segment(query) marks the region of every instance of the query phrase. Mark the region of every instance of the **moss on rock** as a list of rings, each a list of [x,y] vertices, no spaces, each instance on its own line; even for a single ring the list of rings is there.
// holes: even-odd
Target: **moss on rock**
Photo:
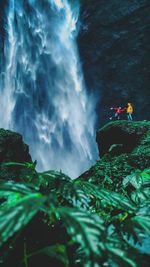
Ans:
[[[96,139],[98,144],[99,151],[101,158],[97,161],[98,162],[78,178],[82,180],[87,180],[95,184],[105,185],[105,187],[111,188],[119,191],[120,186],[124,177],[138,169],[142,170],[150,166],[150,122],[143,121],[141,122],[115,121],[107,124],[102,128],[97,131],[97,135]]]

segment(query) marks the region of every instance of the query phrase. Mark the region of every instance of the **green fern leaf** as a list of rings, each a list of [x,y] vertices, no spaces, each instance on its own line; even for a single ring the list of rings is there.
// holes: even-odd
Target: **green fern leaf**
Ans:
[[[28,186],[22,183],[17,183],[13,181],[9,181],[1,180],[0,183],[0,189],[1,193],[3,190],[3,194],[5,191],[6,193],[11,192],[16,192],[24,195],[32,193],[32,189]]]
[[[147,202],[147,204],[150,200],[150,187],[143,188],[143,187],[141,188],[136,190],[131,193],[131,197],[132,201],[136,203],[137,204],[143,204],[143,202]]]
[[[105,244],[106,249],[108,254],[108,259],[112,259],[113,263],[112,266],[116,263],[120,265],[118,266],[126,266],[137,267],[137,265],[134,260],[131,259],[130,254],[128,251],[126,245],[122,243],[120,239],[112,236],[112,237],[107,238],[108,243]]]
[[[105,208],[109,206],[112,207],[119,209],[121,209],[128,212],[135,212],[137,208],[130,200],[118,193],[102,188],[100,188],[94,185],[87,182],[78,182],[78,186],[83,189],[86,193],[88,195],[95,198],[95,199],[100,200],[100,204],[102,208]]]
[[[98,216],[93,214],[93,215],[87,212],[79,210],[67,208],[60,208],[56,211],[63,220],[67,230],[71,237],[72,237],[73,241],[79,244],[81,249],[84,253],[88,260],[89,260],[90,256],[93,257],[99,257],[102,253],[103,245],[101,241],[101,236],[104,230],[103,222]]]
[[[134,228],[138,228],[141,232],[141,229],[144,233],[145,231],[150,237],[150,217],[148,216],[136,215],[138,216],[134,216],[131,220],[131,222],[135,223],[134,224]]]
[[[127,176],[123,179],[123,186],[124,188],[128,186],[130,184],[136,189],[140,189],[144,184],[150,182],[150,168],[148,168],[143,171],[138,170],[135,172]]]
[[[65,183],[64,186],[59,187],[57,191],[61,196],[63,200],[64,199],[74,207],[77,207],[81,209],[89,209],[90,202],[90,198],[89,197],[86,193],[85,191],[84,191],[75,184],[77,183],[72,182],[70,183]]]
[[[46,172],[38,173],[39,181],[40,186],[42,191],[44,191],[44,193],[49,193],[51,191],[57,191],[60,187],[65,185],[66,183],[70,183],[72,182],[71,178],[70,178],[66,175],[61,172],[51,170]]]
[[[26,196],[22,198],[17,203],[17,204],[12,207],[7,208],[3,209],[1,207],[0,214],[0,245],[1,245],[16,232],[19,230],[29,222],[32,218],[42,207],[45,200],[45,199],[42,195],[38,193],[34,193]]]

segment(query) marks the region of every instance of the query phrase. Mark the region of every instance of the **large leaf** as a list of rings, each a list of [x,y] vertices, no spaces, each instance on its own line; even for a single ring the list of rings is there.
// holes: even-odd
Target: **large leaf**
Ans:
[[[150,215],[149,208],[147,205],[141,208],[140,208],[136,215],[137,216],[132,216],[128,218],[126,219],[128,220],[122,221],[122,222],[119,227],[119,231],[123,233],[123,237],[124,236],[128,239],[132,238],[135,243],[137,242],[141,243],[141,236],[145,236],[149,235],[150,238]]]
[[[136,215],[138,216],[133,216],[135,217],[131,218],[131,222],[135,223],[134,224],[134,228],[136,229],[137,228],[144,232],[146,232],[150,237],[150,217],[148,216],[140,215]]]
[[[88,195],[87,195],[85,191],[78,187],[77,184],[72,181],[71,183],[66,183],[62,186],[58,188],[57,192],[61,195],[62,199],[66,200],[69,203],[74,207],[77,207],[81,209],[89,209],[90,203],[90,199]]]
[[[0,163],[1,166],[18,166],[30,169],[35,169],[37,162],[35,161],[36,162],[31,163],[33,162],[23,162],[25,163],[19,162],[4,162]]]
[[[45,193],[49,193],[51,191],[55,191],[62,186],[63,186],[67,183],[71,183],[72,181],[69,177],[61,172],[55,171],[53,170],[45,172],[39,173],[38,172],[40,187],[41,185],[42,191],[43,189]]]
[[[38,193],[34,193],[23,197],[14,206],[0,210],[0,245],[1,245],[16,232],[26,225],[38,211],[42,209],[44,201],[45,201],[45,197]]]
[[[27,195],[31,194],[35,192],[35,187],[33,191],[33,189],[31,185],[30,187],[24,184],[17,183],[13,181],[7,181],[1,180],[0,183],[0,193],[1,205],[1,209],[7,208],[16,204],[23,197]]]
[[[99,199],[100,201],[101,207],[104,208],[109,206],[112,207],[119,209],[121,209],[130,213],[135,212],[137,208],[129,199],[118,193],[102,188],[100,188],[94,185],[87,182],[82,182],[78,181],[78,186],[83,190],[85,191],[87,195],[91,196],[91,198]]]
[[[130,253],[130,249],[131,249],[127,244],[123,243],[121,239],[116,236],[111,236],[113,237],[108,237],[106,243],[105,242],[105,246],[107,253],[108,261],[112,260],[113,263],[115,263],[119,264],[119,266],[124,266],[124,267],[128,266],[135,267],[137,266],[136,262],[131,258],[132,254]],[[113,266],[115,264],[112,264],[112,265]]]
[[[133,201],[137,204],[141,204],[141,205],[146,202],[148,202],[146,203],[150,202],[150,187],[143,187],[141,188],[136,190],[131,193],[131,197],[132,201]]]
[[[24,195],[32,193],[32,188],[34,187],[30,186],[30,187],[22,183],[17,183],[13,181],[9,181],[1,180],[0,183],[0,192],[7,192],[5,193],[12,192],[16,192]]]
[[[85,266],[94,266],[91,264],[96,264],[95,259],[99,258],[101,255],[104,248],[101,238],[102,235],[104,230],[103,221],[96,215],[88,213],[88,212],[75,209],[65,208],[61,208],[57,209],[57,214],[62,218],[67,230],[69,235],[71,236],[74,242],[79,244],[80,246],[79,251],[84,253],[84,257],[85,257],[87,262]],[[78,261],[79,263],[79,258]]]
[[[44,190],[44,194],[45,193],[55,192],[59,197],[60,201],[60,203],[65,205],[69,204],[74,207],[79,207],[85,209],[89,208],[89,198],[86,193],[82,189],[78,187],[76,183],[63,173],[56,171],[49,171],[47,172],[39,173],[39,178],[41,181],[41,186]]]
[[[143,169],[145,170],[141,172],[141,175],[144,181],[150,180],[150,168],[145,168],[147,169]]]
[[[127,176],[123,179],[123,187],[127,187],[130,183],[135,189],[140,189],[144,184],[149,182],[150,184],[150,168],[148,168],[143,171],[137,170],[133,173]]]

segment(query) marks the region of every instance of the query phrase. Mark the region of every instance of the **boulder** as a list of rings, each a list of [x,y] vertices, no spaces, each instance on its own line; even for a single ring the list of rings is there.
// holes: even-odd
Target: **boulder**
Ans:
[[[146,143],[147,141],[147,135],[150,134],[150,123],[146,122],[140,122],[120,121],[114,121],[116,122],[111,122],[104,126],[104,127],[97,131],[96,140],[96,141],[98,145],[99,153],[100,157],[101,157],[107,153],[111,152],[112,154],[117,156],[123,153],[133,153],[134,151],[142,148],[144,144],[144,139]]]
[[[115,190],[119,190],[119,186],[121,188],[123,178],[130,174],[138,169],[143,170],[150,167],[150,122],[142,121],[135,122],[123,121],[115,121],[107,124],[102,128],[97,131],[96,141],[97,141],[100,157],[96,164],[87,171],[80,176],[79,179],[91,182],[95,184],[103,184],[103,183],[114,190],[114,186],[116,186]]]
[[[29,153],[29,147],[23,142],[22,137],[20,134],[13,132],[8,130],[0,129],[0,162],[8,162],[12,161],[21,162],[33,162]]]
[[[32,166],[34,167],[31,157],[29,153],[29,147],[23,142],[22,137],[20,134],[13,132],[8,130],[0,129],[0,179],[10,179],[18,181],[26,179],[30,180],[30,176],[31,172],[33,172]],[[9,164],[11,165],[6,165]]]

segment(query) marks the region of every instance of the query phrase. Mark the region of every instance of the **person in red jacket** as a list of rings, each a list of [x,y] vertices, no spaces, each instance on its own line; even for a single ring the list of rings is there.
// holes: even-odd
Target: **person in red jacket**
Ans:
[[[115,107],[116,108],[112,107],[110,109],[115,111],[115,112],[114,116],[110,117],[110,119],[111,121],[114,117],[114,119],[118,119],[119,121],[120,117],[120,116],[126,109],[127,108]]]

